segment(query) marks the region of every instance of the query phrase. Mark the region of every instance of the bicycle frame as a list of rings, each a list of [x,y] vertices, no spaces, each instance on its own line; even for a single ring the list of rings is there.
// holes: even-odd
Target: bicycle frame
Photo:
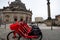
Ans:
[[[18,25],[16,24],[12,24],[11,27],[16,26],[16,29],[12,29],[22,37],[31,39],[34,38],[38,38],[38,36],[36,35],[29,35],[30,32],[31,34],[32,27],[30,27],[26,24],[22,24]]]

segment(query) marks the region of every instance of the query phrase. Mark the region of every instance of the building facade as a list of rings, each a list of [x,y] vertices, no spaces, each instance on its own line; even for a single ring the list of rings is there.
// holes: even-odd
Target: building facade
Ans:
[[[32,11],[26,9],[25,4],[20,1],[22,0],[16,0],[13,2],[11,2],[11,5],[10,3],[8,7],[3,7],[3,9],[0,9],[1,19],[2,17],[2,22],[14,22],[14,19],[18,19],[18,22],[22,17],[23,19],[23,20],[27,22],[31,22],[32,20]]]
[[[44,21],[42,17],[35,17],[35,22],[43,22]]]
[[[55,25],[60,26],[60,15],[56,15],[55,17],[56,21],[55,20]]]
[[[60,15],[56,15],[54,19],[48,20],[44,22],[47,26],[52,26],[50,25],[55,26],[60,26]]]

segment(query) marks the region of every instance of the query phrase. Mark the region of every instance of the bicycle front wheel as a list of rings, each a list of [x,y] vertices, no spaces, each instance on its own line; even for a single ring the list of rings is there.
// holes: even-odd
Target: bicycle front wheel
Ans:
[[[21,37],[16,33],[16,36],[18,37],[14,38],[14,33],[13,35],[14,31],[13,31],[11,32],[7,35],[7,40],[17,40]]]

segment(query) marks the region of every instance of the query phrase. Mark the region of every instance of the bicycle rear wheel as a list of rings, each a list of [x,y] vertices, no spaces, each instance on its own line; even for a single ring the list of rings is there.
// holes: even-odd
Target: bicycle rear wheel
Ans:
[[[20,38],[20,37],[17,33],[16,36],[18,37],[14,38],[12,37],[14,37],[13,33],[15,32],[14,31],[10,32],[7,36],[7,40],[16,40]]]
[[[30,40],[42,40],[43,37],[42,32],[41,32],[38,38],[34,38]]]

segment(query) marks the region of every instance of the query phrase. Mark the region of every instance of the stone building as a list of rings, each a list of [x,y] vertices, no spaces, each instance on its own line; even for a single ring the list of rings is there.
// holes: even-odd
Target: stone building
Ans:
[[[44,21],[42,17],[35,17],[35,22],[43,22]]]
[[[56,15],[55,17],[56,21],[55,20],[55,25],[60,26],[60,15]]]
[[[60,26],[60,15],[56,15],[54,19],[48,20],[44,22],[47,26],[52,26],[50,25],[55,26]]]
[[[26,9],[25,4],[20,1],[22,0],[16,0],[12,2],[11,1],[11,5],[10,3],[8,7],[3,7],[3,9],[0,9],[0,13],[2,17],[0,18],[2,18],[2,22],[14,22],[14,19],[18,19],[18,21],[22,18],[25,20],[23,21],[31,22],[32,20],[32,11]]]

